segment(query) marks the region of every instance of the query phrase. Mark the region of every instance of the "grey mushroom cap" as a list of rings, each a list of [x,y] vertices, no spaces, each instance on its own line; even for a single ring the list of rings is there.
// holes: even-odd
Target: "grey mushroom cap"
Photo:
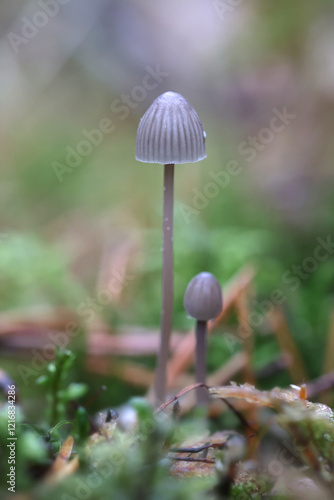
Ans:
[[[200,118],[194,109],[182,95],[174,92],[168,91],[159,96],[148,109],[142,118],[138,127],[136,143],[136,159],[140,161],[149,163],[172,164],[179,164],[200,161],[206,157],[205,139],[206,135],[204,131]]]
[[[186,290],[184,298],[184,306],[188,314],[195,319],[202,321],[207,321],[216,317],[219,315],[222,309],[222,303],[223,303],[221,287],[216,278],[211,273],[203,272],[194,277],[189,283]]]

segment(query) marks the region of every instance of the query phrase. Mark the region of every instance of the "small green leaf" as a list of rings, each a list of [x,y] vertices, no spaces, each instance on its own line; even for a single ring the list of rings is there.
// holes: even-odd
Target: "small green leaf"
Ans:
[[[66,424],[72,425],[71,421],[63,420],[61,421],[55,425],[52,429],[50,429],[48,433],[49,435],[56,430],[62,426]]]
[[[89,434],[90,430],[90,422],[86,409],[80,406],[77,410],[75,418],[75,430],[78,435],[79,439],[86,439]]]
[[[45,386],[50,383],[50,378],[48,376],[44,375],[38,377],[35,382],[36,384],[41,386]]]
[[[73,400],[77,400],[85,394],[86,394],[88,388],[85,384],[77,383],[71,383],[63,392],[62,396],[65,401]]]

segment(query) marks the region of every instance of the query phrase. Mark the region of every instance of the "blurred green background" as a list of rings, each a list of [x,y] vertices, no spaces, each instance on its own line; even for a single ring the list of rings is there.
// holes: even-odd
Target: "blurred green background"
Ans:
[[[178,1],[94,0],[1,2],[0,9],[1,138],[0,231],[0,301],[3,318],[18,311],[34,311],[63,306],[75,310],[89,297],[95,297],[113,251],[127,241],[133,250],[126,268],[129,278],[120,299],[101,309],[100,318],[111,328],[134,326],[158,329],[160,317],[161,259],[162,167],[137,162],[133,156],[138,120],[157,96],[169,89],[183,94],[198,112],[207,134],[207,159],[198,163],[177,166],[175,184],[175,329],[182,331],[193,327],[183,308],[183,295],[189,279],[201,271],[210,271],[224,285],[244,264],[253,264],[257,270],[253,308],[278,287],[287,298],[284,306],[291,331],[305,363],[310,380],[322,373],[334,293],[334,261],[330,251],[323,262],[304,261],[313,256],[319,238],[334,238],[333,224],[334,150],[334,4],[332,0],[246,0],[188,0]],[[256,332],[255,367],[261,367],[278,357],[278,346],[263,324]],[[232,355],[220,334],[210,344],[210,368],[215,369]],[[107,403],[118,405],[137,390],[114,381]],[[16,379],[17,353],[2,346],[1,365]],[[295,289],[282,278],[294,265],[310,267]],[[105,119],[111,120],[113,129],[109,133],[90,135]],[[93,377],[82,368],[77,377],[99,387],[102,377]],[[238,175],[225,176],[230,161],[238,162]],[[225,179],[226,185],[209,189],[214,176]],[[281,121],[272,121],[279,113],[289,116]],[[85,346],[83,336],[77,348]],[[281,384],[291,381],[284,375]],[[270,386],[279,379],[268,380]]]

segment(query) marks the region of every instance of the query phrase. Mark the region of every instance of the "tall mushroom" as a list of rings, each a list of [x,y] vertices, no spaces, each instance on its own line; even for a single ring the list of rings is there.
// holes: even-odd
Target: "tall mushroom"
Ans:
[[[166,369],[169,351],[169,342],[172,329],[173,295],[173,229],[174,177],[174,164],[179,164],[199,161],[206,157],[205,142],[205,133],[201,122],[196,112],[183,96],[177,93],[169,91],[164,93],[157,98],[148,109],[139,123],[136,142],[136,159],[143,162],[164,164],[163,221],[163,243],[162,247],[163,255],[162,288],[161,336],[155,384],[155,395],[157,404],[163,402],[165,398],[166,386]]]
[[[188,284],[184,297],[184,307],[189,315],[197,320],[196,325],[196,348],[195,365],[196,383],[205,383],[206,379],[206,348],[207,326],[207,321],[218,316],[222,309],[222,291],[219,283],[211,273],[203,272],[194,277]],[[201,388],[196,390],[197,402],[199,405],[207,402],[207,394],[205,390]]]

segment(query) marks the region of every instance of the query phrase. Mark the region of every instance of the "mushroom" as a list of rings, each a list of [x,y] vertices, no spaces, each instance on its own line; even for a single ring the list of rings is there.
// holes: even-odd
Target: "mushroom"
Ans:
[[[194,277],[189,283],[185,292],[184,299],[184,307],[189,315],[197,320],[196,325],[196,350],[195,363],[196,383],[205,383],[206,379],[206,348],[207,326],[208,320],[215,318],[221,313],[223,301],[222,298],[222,293],[220,285],[216,278],[211,273],[203,272]],[[199,388],[196,392],[197,402],[199,405],[207,402],[207,393],[203,388]]]
[[[166,385],[166,371],[169,349],[169,343],[172,327],[173,297],[173,229],[174,177],[174,164],[179,164],[199,161],[206,157],[205,142],[205,133],[201,122],[196,112],[183,96],[177,93],[169,91],[164,93],[157,98],[148,109],[139,123],[136,142],[136,159],[143,162],[164,164],[163,221],[163,243],[162,247],[163,255],[162,288],[161,336],[155,383],[155,395],[158,404],[165,400]]]

